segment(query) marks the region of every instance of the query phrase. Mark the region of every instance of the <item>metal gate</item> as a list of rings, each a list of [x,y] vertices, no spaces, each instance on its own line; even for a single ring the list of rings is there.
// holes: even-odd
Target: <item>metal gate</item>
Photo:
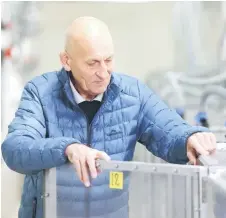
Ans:
[[[225,144],[221,144],[222,147],[213,155],[209,157],[200,157],[200,166],[182,165],[159,163],[126,162],[114,161],[107,162],[101,161],[97,162],[102,172],[97,179],[93,180],[90,188],[85,187],[77,180],[74,168],[68,165],[52,169],[45,172],[45,179],[44,210],[45,218],[97,218],[101,217],[106,218],[169,218],[225,218],[226,214],[225,203],[222,199],[226,199],[225,187],[226,181],[226,155]]]

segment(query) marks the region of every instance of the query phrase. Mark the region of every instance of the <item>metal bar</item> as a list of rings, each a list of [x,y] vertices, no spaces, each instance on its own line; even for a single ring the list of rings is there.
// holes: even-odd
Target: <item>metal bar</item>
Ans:
[[[208,213],[208,209],[207,198],[207,181],[208,175],[209,173],[208,168],[202,168],[204,169],[200,170],[199,177],[199,208],[200,218],[206,218]]]
[[[44,173],[44,193],[42,196],[44,200],[44,218],[57,218],[57,194],[56,189],[57,185],[56,180],[56,168],[51,168],[53,169],[46,170]]]
[[[191,204],[192,200],[191,185],[191,179],[192,177],[190,176],[186,176],[186,218],[192,218],[192,214],[191,213],[192,209],[192,205]]]
[[[213,159],[213,157],[209,156],[200,156],[199,159],[199,164],[205,166],[215,166],[219,165],[219,161],[217,159]]]
[[[199,164],[205,166],[226,166],[226,153],[225,151],[221,152],[222,151],[218,151],[214,154],[209,156],[200,156],[199,159]]]
[[[209,176],[209,180],[212,185],[220,191],[223,192],[226,196],[226,168],[219,170],[215,173],[210,174]]]
[[[167,203],[168,201],[167,212],[168,216],[166,217],[171,218],[173,218],[173,206],[174,202],[173,195],[173,180],[172,176],[173,177],[172,175],[168,175],[167,192],[168,192],[167,197],[168,198],[167,201],[168,199]]]
[[[194,176],[192,180],[193,184],[193,218],[200,218],[199,209],[200,211],[199,204],[199,190],[200,192],[199,187],[199,178],[195,177]]]
[[[150,173],[150,175],[147,175],[147,176],[149,183],[147,190],[148,196],[148,206],[149,204],[148,209],[148,214],[150,214],[150,216],[153,216],[154,206],[153,200],[152,200],[151,196],[155,196],[153,194],[154,190],[154,186],[153,177]]]
[[[128,171],[136,172],[137,171],[142,172],[146,172],[156,174],[162,174],[169,175],[167,174],[174,175],[185,175],[183,176],[190,175],[197,175],[202,167],[200,166],[191,166],[185,165],[171,164],[167,164],[147,163],[140,162],[120,161],[109,161],[109,162],[102,160],[97,160],[97,166],[102,170],[109,170]]]
[[[199,156],[199,164],[205,166],[222,166],[220,165],[226,166],[226,143],[217,143],[217,148],[216,153],[215,151],[212,155],[206,156],[202,156],[204,155]]]
[[[217,143],[217,150],[224,151],[226,151],[226,143]],[[226,132],[226,127],[225,129],[225,134]]]

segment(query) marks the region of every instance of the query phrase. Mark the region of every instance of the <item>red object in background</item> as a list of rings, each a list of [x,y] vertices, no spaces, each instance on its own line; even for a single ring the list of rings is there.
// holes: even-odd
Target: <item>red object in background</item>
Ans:
[[[4,57],[8,57],[6,58],[12,57],[12,48],[11,47],[4,50]]]

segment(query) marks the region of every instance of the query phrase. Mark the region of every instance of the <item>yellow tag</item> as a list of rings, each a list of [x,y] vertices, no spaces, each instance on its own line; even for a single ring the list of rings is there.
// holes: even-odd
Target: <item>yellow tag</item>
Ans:
[[[112,189],[123,189],[123,172],[110,172],[110,176],[109,187]]]

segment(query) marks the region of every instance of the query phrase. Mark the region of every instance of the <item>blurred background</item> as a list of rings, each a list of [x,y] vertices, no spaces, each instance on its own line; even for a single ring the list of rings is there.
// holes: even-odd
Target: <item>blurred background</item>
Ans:
[[[114,40],[116,61],[115,70],[136,77],[144,82],[159,94],[170,107],[175,108],[180,115],[192,124],[206,126],[212,129],[216,134],[218,141],[225,141],[226,125],[226,71],[225,67],[226,59],[226,3],[218,1],[210,2],[147,2],[143,3],[85,2],[2,2],[1,6],[1,78],[2,84],[1,109],[1,136],[3,141],[7,133],[8,126],[15,114],[25,83],[34,77],[46,72],[60,69],[59,53],[63,48],[65,30],[70,23],[79,16],[95,16],[108,24]],[[2,183],[2,206],[1,218],[16,218],[20,200],[20,196],[23,182],[23,176],[9,170],[2,159],[1,164]],[[143,161],[154,162],[162,162],[146,152],[141,145],[137,147],[134,159]]]

